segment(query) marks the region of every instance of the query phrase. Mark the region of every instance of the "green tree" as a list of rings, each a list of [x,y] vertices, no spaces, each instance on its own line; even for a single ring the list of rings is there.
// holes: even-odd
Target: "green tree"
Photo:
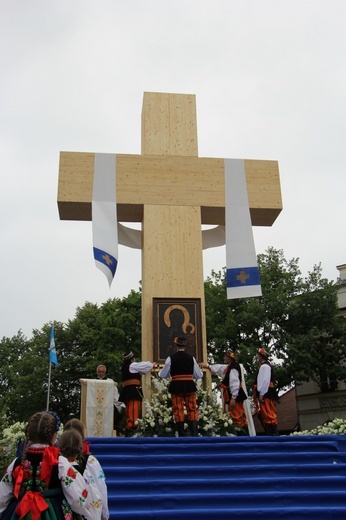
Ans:
[[[225,348],[231,348],[239,353],[239,358],[246,368],[251,386],[257,369],[256,352],[262,345],[269,351],[276,367],[275,372],[279,388],[283,388],[293,383],[315,380],[323,389],[327,383],[330,389],[336,388],[336,381],[346,379],[344,367],[346,359],[345,333],[341,320],[337,318],[337,289],[335,285],[322,277],[320,265],[315,266],[307,277],[303,278],[298,265],[298,259],[285,260],[282,250],[269,249],[258,257],[262,288],[262,297],[245,299],[227,300],[226,293],[225,271],[213,274],[205,282],[208,354],[211,360],[221,361]]]
[[[11,338],[2,338],[0,346],[0,424],[1,428],[5,427],[10,424],[16,421],[16,417],[15,408],[13,408],[13,391],[21,374],[21,368],[27,349],[27,345],[28,341],[20,330],[16,335]]]
[[[122,299],[111,299],[100,306],[88,302],[81,308],[77,308],[75,317],[66,324],[55,322],[55,339],[58,361],[58,366],[51,366],[50,408],[58,413],[64,423],[71,416],[80,416],[80,378],[95,378],[97,365],[101,363],[107,365],[107,376],[119,381],[123,353],[131,349],[140,357],[141,335],[141,297],[140,292],[131,291],[129,295]],[[50,324],[45,324],[41,330],[34,330],[30,341],[20,332],[12,338],[3,338],[0,344],[0,380],[1,384],[0,397],[0,416],[1,426],[19,421],[25,421],[35,412],[46,409],[48,384],[49,360]]]

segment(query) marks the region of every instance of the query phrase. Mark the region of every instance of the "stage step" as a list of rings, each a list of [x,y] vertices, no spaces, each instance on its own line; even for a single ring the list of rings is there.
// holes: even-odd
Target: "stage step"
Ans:
[[[346,436],[322,436],[236,437],[138,438],[91,438],[91,451],[99,460],[106,474],[110,513],[110,518],[116,520],[186,520],[194,519],[223,520],[234,518],[251,519],[311,519],[315,520],[346,519]]]

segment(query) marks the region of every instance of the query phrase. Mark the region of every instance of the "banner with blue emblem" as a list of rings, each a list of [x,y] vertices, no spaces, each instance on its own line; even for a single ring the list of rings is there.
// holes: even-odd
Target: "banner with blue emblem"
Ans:
[[[244,160],[236,159],[225,159],[224,163],[225,179],[225,207],[226,237],[227,299],[254,297],[262,295],[258,265],[253,236],[246,181]]]
[[[93,184],[92,207],[93,250],[96,265],[106,276],[110,287],[115,275],[118,261],[118,238],[117,223],[116,200],[116,154],[96,153],[94,164],[94,179]]]

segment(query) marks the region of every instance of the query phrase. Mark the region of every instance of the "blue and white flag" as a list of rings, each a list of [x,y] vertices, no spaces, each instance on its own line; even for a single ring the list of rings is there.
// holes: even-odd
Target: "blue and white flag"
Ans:
[[[110,287],[115,275],[118,261],[118,238],[117,223],[116,200],[116,158],[115,154],[96,153],[94,164],[94,179],[93,184],[92,207],[93,250],[96,265],[106,276]]]
[[[244,160],[234,159],[225,159],[224,163],[225,179],[225,204],[226,212],[225,216],[226,226],[226,256],[227,278],[227,299],[254,297],[262,295],[258,265],[253,236],[246,181]]]
[[[56,366],[58,365],[57,355],[56,351],[54,333],[54,327],[52,324],[50,334],[50,341],[49,356],[50,362]]]

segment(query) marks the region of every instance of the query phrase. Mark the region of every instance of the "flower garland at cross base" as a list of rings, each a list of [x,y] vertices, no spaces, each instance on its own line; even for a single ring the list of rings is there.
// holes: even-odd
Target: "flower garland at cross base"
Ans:
[[[171,398],[168,388],[169,381],[161,379],[154,375],[151,376],[152,389],[151,402],[145,400],[145,411],[144,416],[137,421],[138,425],[134,437],[168,437],[177,436],[175,423],[173,417]],[[199,416],[198,432],[200,436],[233,436],[234,432],[232,421],[229,416],[223,413],[215,392],[208,392],[202,388],[202,381],[197,381],[197,400]],[[186,434],[189,435],[187,425],[185,422]]]

